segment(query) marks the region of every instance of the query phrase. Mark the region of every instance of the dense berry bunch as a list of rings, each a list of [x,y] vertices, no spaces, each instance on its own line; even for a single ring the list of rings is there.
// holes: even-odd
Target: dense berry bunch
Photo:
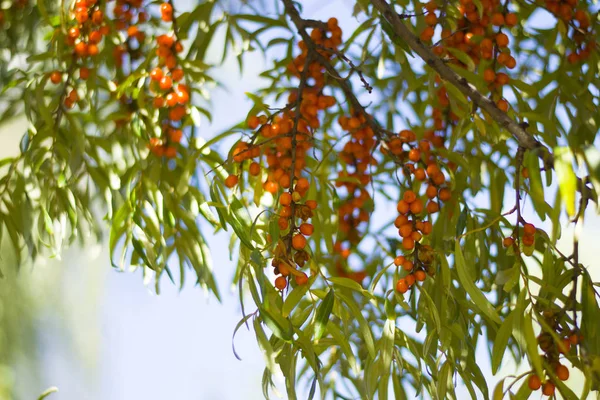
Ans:
[[[113,54],[117,67],[122,67],[124,55],[128,53],[131,63],[144,57],[141,44],[145,41],[146,35],[141,29],[141,25],[148,21],[149,17],[144,8],[143,0],[117,0],[113,9],[116,29],[125,33],[125,43],[117,46],[113,49]]]
[[[397,204],[397,210],[399,214],[394,223],[402,240],[402,246],[406,254],[412,254],[412,260],[408,260],[406,256],[397,256],[394,262],[397,267],[401,266],[409,274],[397,281],[396,287],[399,292],[404,293],[417,281],[423,281],[426,276],[425,271],[434,273],[430,266],[433,260],[433,249],[428,245],[421,244],[422,238],[430,234],[433,228],[431,219],[433,215],[439,211],[441,203],[451,200],[451,191],[446,182],[446,177],[440,165],[446,164],[449,168],[454,166],[444,161],[435,154],[435,147],[443,147],[443,139],[432,131],[428,131],[424,134],[424,138],[418,141],[414,131],[404,130],[388,142],[388,152],[401,163],[409,189],[402,191],[402,197]]]
[[[457,55],[459,51],[467,55],[476,67],[483,63],[483,79],[488,85],[492,98],[500,109],[507,111],[509,107],[508,102],[503,98],[502,87],[510,82],[510,78],[506,73],[498,70],[503,67],[510,69],[516,68],[516,62],[508,46],[510,41],[508,36],[502,29],[515,26],[518,22],[516,14],[507,12],[505,7],[497,0],[481,0],[482,11],[481,16],[475,2],[471,0],[460,0],[459,11],[460,17],[457,22],[457,29],[453,33],[443,25],[440,44],[434,47],[434,52],[439,55],[448,58],[451,62],[463,67],[467,67],[463,58],[462,62]],[[431,1],[425,7],[428,13],[425,18],[426,22],[429,26],[421,33],[421,40],[430,41],[433,35],[434,27],[440,22],[436,16],[437,6],[435,2]],[[443,87],[438,90],[441,106],[448,107],[447,95]]]
[[[349,138],[340,153],[340,158],[344,163],[344,169],[340,172],[335,184],[337,188],[342,187],[346,190],[346,196],[340,204],[338,210],[339,230],[334,249],[341,259],[337,266],[338,274],[360,281],[365,277],[364,273],[348,273],[343,263],[363,238],[365,226],[368,222],[372,208],[372,199],[367,189],[367,185],[371,182],[369,168],[377,164],[376,160],[373,155],[373,151],[377,143],[372,128],[368,126],[366,117],[360,113],[352,113],[350,117],[342,116],[338,122],[343,129],[349,132]]]
[[[73,63],[68,70],[70,75],[76,65],[79,70],[79,79],[83,80],[87,80],[91,74],[91,70],[88,64],[90,58],[98,55],[100,51],[99,46],[104,36],[108,34],[110,30],[104,19],[104,14],[96,0],[77,0],[71,13],[73,18],[71,27],[68,29],[65,39],[68,46],[72,48],[73,54]],[[72,80],[67,83],[73,86],[64,97],[64,106],[71,109],[79,99],[76,88],[74,86]],[[57,70],[50,74],[50,81],[55,84],[62,82],[63,78],[63,73]]]
[[[582,336],[571,329],[561,326],[559,315],[561,314],[551,311],[546,311],[543,316],[547,325],[554,329],[554,333],[544,332],[539,335],[537,339],[539,347],[545,353],[542,355],[545,365],[553,370],[551,375],[547,370],[548,375],[544,383],[539,376],[535,374],[531,374],[528,379],[528,385],[531,390],[537,390],[542,388],[542,393],[547,396],[554,396],[556,384],[553,381],[553,375],[562,381],[566,381],[570,375],[569,368],[560,362],[561,356],[568,357],[572,350],[572,346],[576,346],[582,341]],[[556,337],[560,338],[557,341]]]
[[[150,89],[155,95],[153,103],[154,107],[159,109],[160,120],[162,124],[161,137],[151,137],[149,147],[156,156],[165,156],[172,159],[177,156],[177,147],[183,136],[183,123],[188,111],[187,107],[190,100],[190,90],[184,82],[184,72],[179,63],[178,54],[183,51],[183,46],[178,39],[175,31],[168,34],[159,35],[156,39],[157,43],[156,52],[158,64],[150,73]],[[161,7],[164,22],[172,20],[172,8],[169,3],[165,3]],[[170,18],[166,19],[163,8],[165,4],[170,7]]]
[[[287,67],[288,73],[300,80],[299,88],[288,95],[288,105],[278,113],[270,117],[264,116],[251,116],[248,120],[248,127],[256,132],[250,142],[239,141],[232,150],[233,161],[241,166],[240,171],[244,171],[244,164],[247,160],[249,179],[262,179],[262,189],[276,197],[278,202],[277,221],[280,232],[280,238],[270,238],[277,241],[272,264],[277,275],[282,274],[275,280],[275,286],[281,290],[288,286],[287,278],[290,274],[295,276],[296,283],[301,284],[308,282],[307,274],[297,271],[296,266],[303,267],[310,256],[307,250],[307,237],[313,233],[314,227],[308,222],[317,206],[316,201],[307,199],[310,183],[309,179],[302,177],[306,164],[307,152],[312,148],[314,131],[321,126],[320,115],[322,111],[335,105],[336,101],[332,96],[325,94],[326,83],[323,65],[309,58],[307,45],[301,40],[298,45],[301,51]],[[319,48],[318,52],[324,57],[330,59],[334,53],[334,49],[341,44],[341,32],[336,19],[332,18],[327,23],[313,29],[310,36]],[[239,176],[232,174],[226,180],[226,186],[232,188],[238,184]]]

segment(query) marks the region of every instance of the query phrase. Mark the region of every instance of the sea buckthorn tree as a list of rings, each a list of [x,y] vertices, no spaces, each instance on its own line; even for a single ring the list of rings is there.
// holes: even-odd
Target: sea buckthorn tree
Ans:
[[[600,313],[593,265],[581,264],[579,254],[585,216],[597,213],[600,186],[598,4],[581,0],[379,0],[340,1],[340,7],[353,6],[353,18],[307,15],[308,2],[198,0],[183,13],[173,1],[117,0],[79,0],[62,2],[9,0],[0,3],[0,124],[17,117],[27,120],[18,155],[0,161],[0,226],[3,240],[11,244],[17,265],[2,262],[2,270],[57,254],[68,244],[109,230],[110,262],[115,268],[140,268],[146,280],[182,285],[187,275],[219,299],[206,236],[224,230],[231,240],[231,274],[240,294],[240,327],[253,330],[267,361],[262,384],[266,398],[273,393],[273,374],[283,373],[285,397],[295,400],[300,392],[327,398],[463,398],[457,387],[472,398],[523,399],[533,396],[584,398],[600,390]],[[219,107],[209,96],[218,83],[212,77],[222,64],[210,62],[207,49],[222,46],[222,60],[236,56],[242,72],[253,58],[266,56],[270,67],[260,75],[268,84],[248,96],[247,118],[221,133],[199,123]],[[526,366],[524,374],[504,376],[491,388],[483,370],[496,374],[503,361]],[[569,250],[556,246],[564,231],[574,232]],[[475,357],[483,352],[489,355],[488,367]],[[569,378],[575,371],[583,378],[576,385]]]

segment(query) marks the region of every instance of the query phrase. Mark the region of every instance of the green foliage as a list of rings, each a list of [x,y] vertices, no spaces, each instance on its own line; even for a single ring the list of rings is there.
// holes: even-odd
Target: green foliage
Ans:
[[[528,373],[553,380],[564,399],[600,389],[600,363],[598,287],[578,258],[577,233],[572,255],[563,255],[556,245],[568,224],[580,230],[587,207],[597,202],[600,188],[598,42],[597,6],[583,1],[579,8],[591,18],[591,26],[584,35],[589,57],[573,64],[568,55],[582,50],[573,38],[581,34],[582,26],[550,15],[540,3],[511,1],[501,6],[519,16],[517,25],[501,28],[510,35],[510,51],[517,63],[500,93],[484,79],[486,69],[498,67],[495,60],[473,57],[468,47],[447,47],[442,56],[445,66],[459,75],[459,83],[440,79],[435,62],[421,59],[416,47],[381,9],[390,3],[357,1],[353,10],[357,22],[340,21],[344,40],[338,50],[323,50],[309,32],[328,24],[304,18],[300,5],[288,0],[234,4],[216,0],[200,2],[184,14],[175,10],[175,24],[152,17],[143,27],[146,34],[133,49],[128,33],[113,20],[96,57],[81,61],[65,42],[73,22],[72,4],[27,3],[26,9],[6,8],[0,43],[2,61],[24,51],[27,61],[21,64],[0,63],[0,127],[14,118],[27,119],[18,155],[0,161],[0,233],[10,242],[16,263],[1,262],[0,272],[59,253],[66,245],[100,235],[107,225],[112,266],[121,270],[141,268],[146,282],[153,280],[158,293],[163,274],[181,288],[191,269],[194,282],[219,298],[206,236],[222,230],[231,234],[232,278],[239,288],[243,316],[235,330],[251,326],[265,358],[263,393],[269,398],[275,373],[283,372],[288,399],[298,398],[297,388],[306,386],[309,397],[338,398],[459,398],[457,382],[474,398],[528,398]],[[294,234],[280,224],[282,191],[267,193],[273,171],[262,165],[258,174],[246,174],[250,161],[236,159],[236,147],[222,155],[219,147],[242,133],[245,142],[265,147],[288,138],[294,153],[291,170],[301,153],[305,164],[298,177],[308,178],[309,188],[292,209],[296,213],[307,199],[317,201],[310,217],[314,229],[302,262],[290,257]],[[434,130],[443,144],[434,150],[452,198],[441,201],[440,213],[428,212],[433,229],[413,250],[397,239],[396,206],[408,190],[424,192],[428,182],[411,178],[406,154],[394,154],[392,145],[401,130],[411,130],[418,140],[430,141]],[[266,86],[249,95],[248,117],[265,116],[257,131],[240,122],[212,138],[199,122],[212,119],[210,89],[218,86],[209,54],[216,45],[221,63],[233,56],[242,72],[253,57],[265,55],[273,66],[260,74]],[[167,31],[184,45],[176,66],[182,69],[191,99],[182,122],[167,128],[174,118],[154,102],[162,95],[150,71],[165,61],[156,53],[156,37]],[[311,131],[310,149],[298,154],[303,108],[294,97],[308,96],[314,77],[306,77],[312,61],[323,76],[322,96],[332,96],[336,104],[319,113],[318,126]],[[373,137],[366,185],[357,174],[343,175],[354,167],[344,146],[352,135],[336,123],[359,113]],[[343,212],[349,196],[343,185],[354,185],[366,194],[361,209],[367,216],[347,258],[340,254]],[[504,377],[492,392],[476,354],[482,335],[490,350],[492,372],[496,374],[510,357],[519,364],[525,355],[530,371],[518,377]],[[506,114],[537,145],[533,146],[460,90],[465,83],[493,102],[508,99],[511,107]],[[424,4],[414,1],[392,2],[404,25],[418,35],[426,29]],[[391,261],[400,254],[412,259],[426,278],[403,295],[396,285],[409,274]],[[550,362],[559,359],[584,372],[587,388],[571,388],[559,381]],[[444,30],[463,35],[465,21],[456,1],[437,5]],[[287,136],[269,139],[262,129],[288,115],[295,124]],[[284,291],[276,289],[269,266],[291,269]],[[561,339],[582,334],[584,339],[565,354],[556,353]],[[539,219],[534,242],[527,244],[527,220]],[[155,142],[165,141],[177,151],[173,157],[157,152]],[[181,142],[166,140],[168,129],[180,129],[185,136]],[[539,355],[544,334],[551,339],[551,356]],[[295,64],[300,36],[310,55]],[[531,27],[540,18],[552,19],[552,28]],[[487,2],[473,1],[479,19],[484,15]],[[67,106],[71,90],[79,94],[72,109]],[[54,69],[63,72],[57,85],[51,82]],[[88,80],[79,78],[82,66],[91,70]],[[111,16],[112,8],[103,1],[97,6]],[[228,175],[240,178],[236,186],[227,184]],[[476,33],[470,40],[479,45],[485,37]]]

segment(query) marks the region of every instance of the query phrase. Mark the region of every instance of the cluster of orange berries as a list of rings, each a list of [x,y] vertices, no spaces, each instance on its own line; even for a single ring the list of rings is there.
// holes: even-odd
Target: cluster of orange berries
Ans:
[[[310,187],[310,182],[301,176],[306,164],[307,152],[311,149],[314,131],[321,126],[319,112],[337,104],[334,97],[324,94],[325,82],[324,66],[315,61],[307,62],[308,50],[306,43],[299,41],[298,46],[302,52],[286,67],[289,74],[302,80],[302,92],[295,90],[288,95],[288,105],[280,112],[270,118],[266,116],[250,116],[247,121],[248,127],[256,132],[251,142],[239,141],[232,150],[232,159],[244,169],[244,162],[248,161],[248,175],[257,178],[263,170],[267,173],[262,188],[278,198],[279,209],[277,223],[282,234],[274,251],[273,265],[276,274],[282,274],[275,280],[275,286],[281,290],[287,287],[289,274],[294,275],[298,284],[302,284],[308,281],[306,274],[297,270],[292,264],[302,268],[310,256],[306,249],[307,239],[314,231],[313,225],[307,222],[318,204],[313,200],[304,200]],[[341,31],[335,18],[331,18],[327,23],[312,30],[310,36],[315,45],[320,46],[318,51],[323,57],[331,58],[333,52],[326,49],[333,49],[341,43]],[[231,173],[226,179],[225,185],[231,189],[238,184],[239,176]],[[262,166],[261,160],[264,155],[266,166]],[[262,142],[261,146],[253,143],[257,140]]]
[[[163,34],[156,37],[157,43],[156,54],[158,58],[158,65],[150,73],[150,91],[155,94],[153,105],[161,112],[162,128],[162,134],[160,138],[155,137],[150,139],[149,147],[153,154],[170,158],[177,157],[177,146],[181,141],[183,134],[182,130],[183,120],[188,111],[187,106],[190,100],[190,92],[188,87],[184,82],[184,71],[179,65],[177,54],[183,52],[183,46],[174,34]],[[173,9],[169,3],[163,3],[161,7],[162,19],[167,22],[173,20]],[[169,6],[169,18],[165,19],[165,13],[163,9],[165,5]]]
[[[446,177],[439,165],[439,160],[433,153],[434,148],[443,147],[443,138],[437,135],[432,131],[427,131],[422,140],[418,141],[414,132],[408,130],[404,130],[388,142],[388,152],[403,164],[403,171],[411,186],[425,189],[423,195],[419,195],[419,191],[410,189],[403,192],[402,197],[397,204],[397,210],[399,214],[394,223],[402,240],[402,247],[407,252],[414,252],[414,261],[406,260],[404,256],[400,256],[395,259],[396,266],[402,266],[410,275],[414,275],[420,269],[414,270],[416,263],[424,268],[430,264],[433,258],[432,249],[427,245],[423,245],[419,242],[433,231],[432,221],[423,219],[424,214],[431,216],[439,211],[441,202],[448,202],[452,198],[450,189],[446,184]],[[406,292],[415,280],[419,281],[424,280],[425,275],[419,273],[412,278],[403,278],[397,282],[397,289],[402,293]],[[454,164],[448,163],[449,168],[455,168]]]
[[[568,367],[560,363],[560,356],[569,354],[572,346],[578,345],[582,341],[582,336],[573,330],[561,328],[554,312],[547,310],[544,314],[545,321],[554,329],[556,335],[562,338],[557,343],[550,332],[544,332],[539,335],[537,339],[539,347],[544,353],[542,356],[547,364],[553,371],[555,376],[562,381],[568,380],[570,373]],[[528,379],[528,385],[531,390],[537,390],[542,388],[542,393],[547,396],[552,396],[555,392],[555,384],[549,376],[543,384],[541,378],[533,372]]]
[[[572,24],[578,28],[572,30],[572,41],[576,47],[567,57],[567,61],[572,64],[587,60],[591,51],[595,48],[596,44],[593,39],[587,39],[586,36],[591,36],[590,19],[587,11],[578,7],[579,0],[544,0],[545,8],[551,13],[568,24]]]
[[[87,80],[91,73],[91,69],[85,65],[85,61],[88,57],[97,55],[99,52],[99,45],[104,36],[108,34],[110,30],[108,25],[104,24],[104,15],[96,0],[77,0],[74,5],[74,9],[73,13],[75,25],[69,28],[65,40],[68,46],[73,47],[73,52],[79,59],[79,79]],[[72,88],[64,98],[64,105],[68,108],[72,108],[79,99],[76,89]],[[63,72],[56,70],[50,74],[50,81],[56,85],[63,81]]]
[[[136,60],[144,56],[141,50],[141,46],[147,35],[140,29],[140,25],[148,21],[149,17],[144,9],[143,0],[117,0],[113,10],[115,21],[115,26],[117,30],[122,31],[126,33],[126,39],[125,43],[114,47],[113,54],[117,66],[121,67],[123,63],[123,57],[125,53],[129,54],[131,60]]]
[[[535,242],[536,229],[534,225],[530,223],[525,223],[523,226],[523,236],[521,239],[522,245],[529,247],[533,246]],[[511,236],[507,237],[503,240],[503,247],[508,248],[515,244],[515,239]]]
[[[498,64],[512,70],[516,65],[516,61],[508,48],[509,37],[501,31],[503,27],[514,27],[518,22],[518,17],[513,13],[506,13],[499,0],[481,0],[483,11],[481,17],[473,0],[460,0],[459,12],[461,17],[457,22],[457,30],[453,32],[443,28],[441,35],[442,41],[433,50],[437,55],[448,57],[454,64],[466,66],[448,50],[455,49],[467,54],[476,66],[480,64],[481,60],[488,60],[488,68],[484,68],[483,77],[492,93],[498,107],[503,111],[507,111],[509,107],[508,102],[502,98],[502,87],[510,82],[507,73],[495,71]],[[434,28],[438,23],[438,19],[435,13],[438,7],[435,2],[431,1],[424,6],[428,13],[425,17],[425,21],[428,26],[421,32],[421,40],[430,41],[434,34]],[[445,98],[446,93],[438,93],[438,97]],[[442,106],[447,106],[448,100],[440,102]],[[498,32],[493,27],[499,27]]]
[[[372,129],[367,123],[367,119],[363,113],[351,113],[351,117],[343,116],[337,120],[342,129],[348,131],[350,135],[348,140],[339,154],[340,158],[345,164],[344,169],[339,174],[334,186],[346,188],[347,197],[341,201],[338,211],[339,229],[337,238],[334,247],[334,251],[341,256],[342,260],[347,260],[353,248],[357,246],[364,236],[361,226],[369,222],[370,216],[369,212],[372,207],[371,197],[366,187],[371,181],[371,177],[369,173],[369,167],[378,163],[373,155],[373,150],[377,143]]]

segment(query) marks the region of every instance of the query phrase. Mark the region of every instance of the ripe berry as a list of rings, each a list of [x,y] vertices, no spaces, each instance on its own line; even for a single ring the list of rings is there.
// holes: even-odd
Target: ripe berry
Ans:
[[[511,27],[515,26],[518,22],[518,18],[516,14],[514,13],[510,13],[505,16],[505,22],[507,26]]]
[[[512,237],[508,237],[503,239],[503,247],[507,248],[513,245],[514,243],[514,239]]]
[[[255,162],[252,162],[249,168],[249,171],[250,175],[255,176],[257,176],[260,172],[261,168],[259,163]]]
[[[405,279],[407,286],[410,287],[415,283],[416,279],[414,275],[412,274],[410,274],[406,276]]]
[[[297,250],[302,250],[306,246],[307,242],[306,238],[302,235],[300,234],[296,234],[292,239],[292,247]]]
[[[306,206],[313,210],[317,208],[317,202],[314,200],[307,200],[305,204],[306,204]]]
[[[497,45],[502,48],[508,46],[509,42],[508,36],[506,34],[502,33],[498,33],[495,38]]]
[[[407,292],[409,288],[407,283],[405,279],[403,278],[399,278],[396,284],[396,290],[402,294],[406,293]]]
[[[160,79],[159,86],[162,90],[167,90],[171,88],[172,86],[172,79],[168,76],[164,76]]]
[[[305,273],[301,273],[301,275],[296,275],[295,278],[296,284],[301,285],[303,285],[307,283],[309,279],[307,275]]]
[[[405,257],[403,256],[397,256],[394,260],[394,265],[398,267],[402,265],[404,263],[405,259]]]
[[[550,381],[546,381],[543,386],[542,391],[543,394],[547,396],[552,396],[555,392],[555,384]]]
[[[569,373],[569,369],[565,366],[561,364],[559,364],[556,368],[555,373],[558,378],[563,381],[569,380],[568,379],[570,374]]]
[[[505,112],[507,112],[509,108],[509,104],[506,100],[502,99],[500,99],[496,104],[499,109]]]
[[[280,199],[279,201],[282,206],[289,206],[292,202],[292,196],[290,193],[286,192],[285,192],[281,194]]]
[[[426,273],[422,270],[419,270],[415,271],[414,275],[417,281],[422,282],[426,279]]]
[[[532,390],[534,391],[540,389],[541,385],[541,381],[539,377],[537,375],[533,374],[532,373],[529,377],[528,382],[528,387]]]
[[[536,229],[534,225],[529,223],[527,223],[523,226],[524,232],[525,234],[530,235],[534,235],[536,231]]]
[[[53,71],[50,76],[50,80],[53,84],[57,84],[61,82],[62,80],[62,73],[58,71]]]
[[[417,199],[417,195],[411,190],[407,190],[403,195],[403,199],[406,203],[410,203],[409,204],[413,202]]]
[[[312,224],[306,223],[304,223],[300,225],[299,229],[302,234],[308,236],[312,235],[314,231],[314,227]]]
[[[80,79],[87,80],[89,76],[90,72],[90,70],[89,69],[85,67],[81,67],[79,71],[79,75]]]
[[[276,278],[275,283],[275,287],[279,290],[283,290],[286,288],[287,284],[287,280],[285,277],[281,276],[280,276]]]
[[[226,178],[225,182],[225,186],[229,188],[233,188],[238,182],[238,177],[235,175],[230,175]]]

